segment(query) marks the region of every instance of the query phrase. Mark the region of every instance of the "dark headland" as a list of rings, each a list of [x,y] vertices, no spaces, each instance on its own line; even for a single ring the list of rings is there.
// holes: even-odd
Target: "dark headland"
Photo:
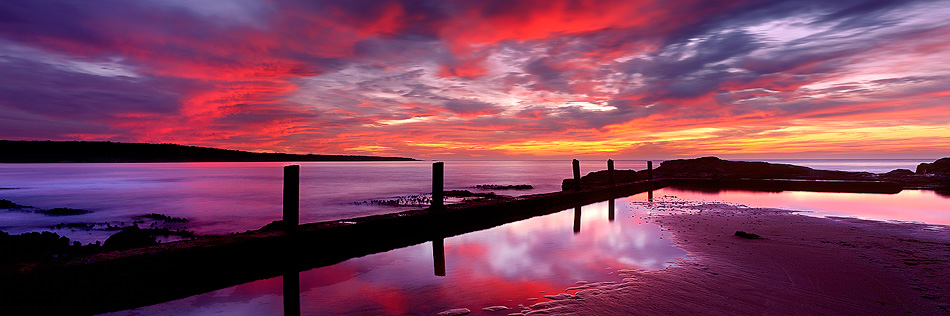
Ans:
[[[18,141],[0,140],[0,163],[140,163],[163,162],[270,162],[293,161],[415,161],[411,158],[349,155],[328,155],[273,153],[263,153],[171,144],[70,141]]]
[[[615,169],[613,185],[606,171],[593,172],[582,178],[580,188],[570,186],[559,192],[513,197],[499,195],[458,204],[327,222],[305,224],[285,232],[279,224],[259,230],[220,236],[199,236],[192,239],[139,248],[33,262],[11,262],[0,266],[0,299],[8,300],[5,311],[86,314],[106,312],[154,304],[256,280],[333,264],[350,258],[436,240],[583,205],[667,187],[691,186],[706,190],[724,189],[894,193],[911,187],[946,192],[950,177],[950,157],[919,166],[917,171],[899,170],[883,174],[825,171],[790,165],[728,161],[710,157],[665,162],[650,172]],[[945,277],[950,271],[950,235],[947,230],[934,230],[932,225],[809,217],[784,210],[735,208],[711,203],[698,213],[659,215],[655,220],[671,230],[676,244],[692,253],[682,265],[657,272],[630,272],[631,276],[616,285],[590,288],[564,299],[532,304],[530,313],[591,315],[612,314],[874,314],[950,314],[950,283]],[[751,239],[733,236],[738,230],[761,238]],[[637,297],[652,294],[648,302]]]

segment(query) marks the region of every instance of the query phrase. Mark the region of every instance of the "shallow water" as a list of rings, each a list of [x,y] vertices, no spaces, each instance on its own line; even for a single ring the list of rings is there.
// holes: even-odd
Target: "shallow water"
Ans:
[[[887,221],[900,221],[917,222],[944,225],[950,225],[950,197],[941,195],[929,190],[904,190],[896,194],[837,193],[788,191],[780,192],[762,192],[731,190],[725,190],[716,192],[700,191],[668,187],[654,192],[654,196],[674,196],[679,199],[695,201],[716,201],[744,205],[751,207],[774,208],[802,211],[802,214],[817,216],[838,216]]]
[[[588,282],[620,281],[624,269],[649,270],[663,269],[685,255],[684,251],[673,246],[668,240],[669,233],[644,218],[646,214],[635,209],[632,202],[645,196],[616,200],[612,218],[608,201],[581,207],[579,218],[576,208],[479,231],[443,239],[441,243],[431,242],[348,260],[340,263],[287,276],[262,280],[152,306],[114,313],[109,315],[247,315],[280,314],[284,309],[283,277],[299,277],[302,314],[325,315],[431,315],[453,308],[469,308],[478,315],[483,307],[502,305],[518,311],[518,304],[529,305],[548,300],[542,296],[577,292],[566,289]],[[439,273],[437,266],[435,249],[442,249],[444,257],[444,273]]]
[[[721,202],[740,205],[798,210],[817,216],[846,216],[882,220],[913,220],[950,225],[950,199],[925,191],[908,190],[897,194],[867,194],[807,192],[785,192],[771,193],[740,191],[701,192],[674,188],[665,188],[615,200],[613,216],[607,201],[584,206],[580,211],[570,209],[488,229],[443,239],[441,243],[431,242],[362,257],[292,275],[261,280],[160,304],[109,314],[114,315],[207,315],[218,314],[239,315],[280,314],[284,309],[283,277],[298,278],[300,285],[299,297],[302,314],[352,315],[431,315],[453,308],[469,308],[476,315],[495,315],[518,311],[518,305],[528,306],[549,300],[543,296],[577,292],[572,287],[588,283],[622,281],[625,270],[658,270],[669,266],[688,254],[668,242],[669,234],[648,219],[654,210],[643,205],[650,200],[670,200],[702,202]],[[504,305],[512,310],[494,313],[483,312],[482,307]],[[444,256],[444,274],[435,259]]]

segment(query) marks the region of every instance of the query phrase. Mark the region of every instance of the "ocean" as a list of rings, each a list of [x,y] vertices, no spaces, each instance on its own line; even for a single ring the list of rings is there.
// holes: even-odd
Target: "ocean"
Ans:
[[[282,166],[293,164],[301,165],[300,199],[302,223],[334,220],[401,211],[413,208],[383,205],[380,201],[423,195],[431,191],[432,161],[410,162],[329,162],[177,163],[38,164],[0,164],[0,198],[39,209],[47,209],[64,207],[92,211],[83,215],[55,216],[12,210],[0,210],[0,230],[12,234],[34,231],[52,230],[80,242],[104,241],[113,231],[76,229],[76,223],[107,223],[111,225],[127,225],[147,214],[153,213],[188,219],[183,227],[198,234],[222,234],[256,229],[281,218]],[[489,192],[474,187],[487,184],[507,185],[530,184],[534,189],[494,191],[498,194],[521,195],[560,191],[561,180],[572,176],[571,161],[541,160],[537,161],[445,161],[445,189]],[[794,164],[822,169],[881,173],[900,168],[913,170],[922,160],[881,160],[812,159],[808,160],[773,160],[769,162]],[[646,160],[616,160],[616,169],[646,169]],[[580,165],[582,174],[607,168],[605,161],[583,160]],[[662,161],[654,161],[655,167]]]

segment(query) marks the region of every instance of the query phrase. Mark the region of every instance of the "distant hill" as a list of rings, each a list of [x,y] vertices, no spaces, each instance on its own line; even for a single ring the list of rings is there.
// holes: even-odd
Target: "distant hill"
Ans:
[[[307,155],[276,153],[259,153],[203,147],[164,144],[69,141],[14,141],[0,140],[0,163],[121,163],[144,162],[258,162],[281,161],[416,161],[411,158],[367,156],[335,155]]]

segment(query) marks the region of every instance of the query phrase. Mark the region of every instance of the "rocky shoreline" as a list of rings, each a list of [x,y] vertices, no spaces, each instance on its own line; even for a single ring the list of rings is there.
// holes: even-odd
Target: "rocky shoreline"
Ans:
[[[812,168],[787,164],[777,164],[762,162],[730,161],[712,157],[663,161],[660,166],[652,171],[653,178],[680,179],[694,179],[706,181],[711,184],[715,181],[754,180],[813,180],[827,181],[831,180],[892,183],[897,185],[901,189],[920,189],[933,190],[944,195],[950,195],[950,158],[939,159],[932,163],[922,163],[913,171],[906,169],[896,169],[886,173],[877,174],[868,172],[857,172],[818,170]],[[650,172],[646,170],[614,170],[615,182],[620,183],[647,180]],[[589,173],[580,179],[584,187],[607,185],[610,178],[608,169]],[[570,189],[574,179],[565,179],[562,183],[562,189]]]

